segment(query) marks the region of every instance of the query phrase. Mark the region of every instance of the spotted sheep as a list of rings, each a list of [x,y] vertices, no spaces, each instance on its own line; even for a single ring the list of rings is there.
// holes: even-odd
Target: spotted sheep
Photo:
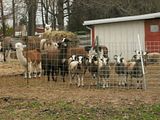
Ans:
[[[99,50],[99,56],[96,50],[92,49],[89,52],[89,67],[88,69],[91,74],[92,78],[98,80],[96,79],[100,79],[100,82],[102,79],[103,85],[102,87],[104,88],[109,87],[109,79],[108,81],[110,74],[110,68],[109,61],[109,57],[104,55],[103,48],[100,52]]]
[[[70,84],[72,84],[72,79],[74,79],[76,77],[78,87],[83,86],[84,86],[84,75],[87,69],[87,63],[88,59],[84,56],[80,55],[73,55],[69,58],[68,67],[70,80]]]
[[[132,79],[135,78],[138,80],[136,81],[137,85],[137,88],[142,87],[142,80],[140,80],[137,78],[142,78],[143,76],[142,66],[141,59],[141,53],[140,55],[137,51],[136,54],[132,57],[134,57],[134,60],[130,61],[126,61],[121,55],[115,55],[114,58],[116,62],[115,63],[115,71],[118,76],[119,80],[119,85],[123,85],[124,86],[129,85],[128,83],[128,79],[129,75],[131,79],[131,86],[133,81]]]

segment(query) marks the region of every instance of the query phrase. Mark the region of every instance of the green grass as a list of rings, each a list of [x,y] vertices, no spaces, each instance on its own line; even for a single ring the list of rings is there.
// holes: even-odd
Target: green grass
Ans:
[[[107,105],[99,106],[94,106],[84,105],[74,102],[68,102],[64,100],[59,100],[61,101],[51,103],[41,102],[37,100],[33,99],[29,100],[16,100],[12,99],[9,101],[4,101],[0,102],[0,120],[9,120],[13,119],[22,120],[20,119],[27,120],[160,120],[160,104],[148,105],[144,104],[139,106],[138,105],[126,107],[116,107],[116,108],[111,105],[105,104]]]

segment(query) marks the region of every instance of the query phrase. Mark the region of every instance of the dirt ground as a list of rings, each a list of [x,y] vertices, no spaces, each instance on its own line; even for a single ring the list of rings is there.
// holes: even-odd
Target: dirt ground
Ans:
[[[146,70],[146,74],[145,78],[147,83],[147,88],[146,90],[131,88],[133,89],[120,88],[116,86],[114,87],[104,89],[100,88],[96,88],[96,86],[90,86],[89,77],[85,82],[86,86],[78,88],[76,85],[69,85],[69,81],[68,78],[64,84],[60,78],[57,82],[51,81],[48,82],[46,77],[42,76],[44,77],[39,78],[29,79],[27,84],[27,79],[24,79],[22,75],[21,75],[23,72],[23,68],[19,65],[18,61],[14,60],[16,61],[12,61],[9,63],[0,63],[0,98],[9,97],[17,98],[32,99],[36,99],[40,101],[51,102],[56,102],[60,100],[64,100],[69,102],[73,102],[91,106],[111,104],[115,107],[126,106],[144,104],[151,104],[160,103],[160,72],[160,68],[155,65],[147,66]],[[113,76],[112,79],[116,79]],[[155,69],[150,69],[153,68]]]

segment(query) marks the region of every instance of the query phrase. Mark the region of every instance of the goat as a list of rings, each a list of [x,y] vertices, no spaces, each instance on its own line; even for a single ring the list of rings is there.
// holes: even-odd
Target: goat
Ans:
[[[87,63],[86,65],[87,58],[84,56],[80,56],[82,55],[78,56],[72,55],[71,59],[73,60],[69,62],[68,68],[70,79],[70,85],[72,83],[72,79],[76,76],[78,80],[78,87],[83,86],[84,86],[84,80],[83,82],[85,71],[86,73],[86,69]]]
[[[25,78],[31,78],[31,74],[35,72],[34,77],[37,77],[38,72],[39,74],[39,78],[41,75],[41,56],[40,51],[36,50],[38,49],[25,51],[23,54],[23,50],[26,46],[27,45],[22,45],[24,44],[18,42],[18,43],[15,44],[16,54],[18,59],[20,63],[25,69]]]

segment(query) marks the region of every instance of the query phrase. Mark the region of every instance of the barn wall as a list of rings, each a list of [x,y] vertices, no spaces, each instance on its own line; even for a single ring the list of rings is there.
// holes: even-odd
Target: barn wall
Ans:
[[[150,20],[145,20],[145,38],[146,50],[149,52],[160,52],[160,19],[152,19]],[[151,25],[157,25],[158,29],[158,31],[156,32],[151,32]]]
[[[126,22],[114,23],[108,24],[96,25],[95,28],[95,36],[98,36],[99,40],[99,44],[101,45],[105,45],[108,47],[109,51],[109,57],[111,58],[111,62],[113,60],[113,56],[116,54],[121,54],[122,52],[122,56],[123,56],[128,59],[131,59],[133,54],[136,49],[139,49],[138,38],[137,36],[139,33],[141,42],[142,49],[144,49],[144,21],[133,21],[131,22]]]

